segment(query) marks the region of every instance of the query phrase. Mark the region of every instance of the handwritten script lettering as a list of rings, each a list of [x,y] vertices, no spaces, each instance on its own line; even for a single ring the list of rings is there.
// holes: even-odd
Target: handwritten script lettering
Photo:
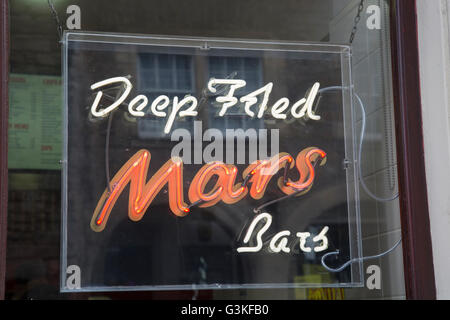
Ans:
[[[272,216],[267,213],[261,213],[254,218],[247,230],[247,232],[243,240],[244,244],[248,244],[254,237],[257,245],[237,248],[238,253],[251,252],[259,252],[263,247],[264,242],[262,238],[263,236],[270,227],[272,223]],[[284,230],[275,234],[272,238],[269,244],[269,252],[274,253],[281,253],[279,252],[291,253],[291,248],[287,245],[290,239],[291,233],[289,230]],[[328,239],[326,235],[330,227],[325,226],[319,234],[312,239],[314,243],[319,243],[313,248],[314,252],[320,252],[325,251],[328,247]],[[312,248],[306,246],[306,240],[312,236],[309,232],[298,232],[296,235],[299,240],[299,244],[300,250],[307,253],[312,251]],[[255,229],[257,225],[261,224],[262,222],[263,226],[255,233]]]
[[[291,169],[296,167],[300,178],[296,181],[282,177],[278,179],[277,184],[281,191],[287,195],[295,193],[299,195],[306,193],[311,189],[315,176],[314,162],[320,161],[320,165],[324,165],[326,161],[326,153],[322,150],[315,147],[309,147],[298,153],[296,160],[289,153],[280,153],[267,160],[258,160],[250,164],[242,173],[243,181],[237,182],[238,170],[236,166],[219,162],[212,162],[205,165],[197,172],[190,184],[188,196],[191,203],[200,203],[199,207],[210,207],[221,201],[227,204],[232,204],[241,200],[248,194],[254,199],[259,199],[263,197],[270,180],[281,168]],[[114,205],[125,188],[129,183],[128,217],[134,221],[140,221],[156,196],[164,186],[168,185],[169,206],[173,214],[181,217],[186,215],[190,212],[188,204],[184,201],[183,180],[183,162],[180,158],[172,157],[146,182],[151,157],[151,153],[143,148],[130,158],[115,175],[110,183],[111,189],[106,188],[96,206],[91,221],[91,229],[99,233],[104,229]],[[205,191],[207,183],[215,176],[217,177],[214,187],[209,191]]]
[[[268,108],[268,102],[273,87],[273,83],[269,83],[261,88],[243,96],[239,100],[235,95],[236,91],[246,86],[246,81],[238,79],[211,79],[208,83],[207,88],[212,94],[217,93],[217,86],[226,86],[228,89],[225,94],[220,93],[215,99],[216,102],[222,105],[219,115],[221,117],[225,116],[228,109],[234,107],[240,102],[244,104],[245,113],[250,117],[262,118],[266,109]],[[194,117],[198,115],[197,109],[198,103],[198,99],[192,96],[187,96],[181,99],[175,96],[172,101],[172,107],[169,114],[163,110],[168,108],[171,102],[169,97],[165,95],[160,95],[151,103],[150,110],[153,115],[157,117],[168,117],[164,130],[165,135],[169,133],[177,116],[182,117]],[[122,93],[111,105],[99,110],[99,105],[104,93],[100,90],[98,91],[91,107],[91,114],[95,117],[104,117],[125,102],[133,87],[131,82],[126,77],[114,77],[96,83],[91,86],[91,90],[95,90],[117,83],[122,84],[125,88]],[[291,108],[291,115],[295,118],[301,118],[306,116],[312,120],[319,120],[322,118],[313,112],[312,108],[320,87],[320,83],[316,82],[312,87],[307,96],[294,103]],[[135,117],[142,117],[146,115],[142,110],[147,106],[149,102],[147,97],[143,95],[138,95],[128,103],[128,112]],[[290,103],[289,99],[284,97],[275,102],[271,108],[270,114],[276,119],[286,119],[288,115],[284,114]],[[253,107],[257,108],[257,114],[252,109]],[[261,102],[257,105],[259,96]]]

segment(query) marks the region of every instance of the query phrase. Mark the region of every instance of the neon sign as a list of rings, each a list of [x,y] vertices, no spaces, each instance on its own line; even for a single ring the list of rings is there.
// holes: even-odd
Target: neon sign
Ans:
[[[355,164],[357,145],[354,138],[350,50],[347,46],[315,44],[182,38],[154,36],[66,32],[64,39],[64,145],[62,167],[63,195],[62,200],[61,291],[74,291],[67,283],[68,266],[77,266],[81,269],[80,289],[87,291],[218,289],[223,288],[283,288],[318,286],[359,286],[363,278],[357,267],[345,269],[340,277],[330,274],[320,266],[320,258],[329,252],[340,250],[342,258],[359,258],[360,244],[358,171]],[[299,274],[304,275],[300,283],[294,282]],[[334,86],[343,90],[326,90]]]
[[[228,204],[232,204],[239,201],[249,193],[253,199],[261,199],[264,195],[266,189],[271,178],[283,167],[291,169],[295,166],[299,174],[299,180],[293,181],[289,178],[280,177],[277,183],[281,191],[287,195],[298,193],[303,194],[309,191],[314,183],[315,171],[312,163],[319,160],[322,167],[326,162],[326,152],[313,146],[298,153],[295,162],[292,156],[286,153],[281,153],[268,160],[257,161],[249,165],[242,173],[243,182],[236,183],[238,171],[235,165],[228,165],[218,162],[206,164],[199,170],[190,184],[189,193],[189,200],[193,203],[203,202],[198,206],[203,208],[212,206],[221,201]],[[118,198],[129,183],[128,215],[131,220],[140,221],[156,196],[166,184],[168,184],[169,204],[170,210],[177,216],[182,217],[190,213],[189,206],[184,202],[183,189],[183,161],[179,158],[171,158],[146,182],[147,175],[152,154],[146,149],[139,151],[124,164],[111,181],[111,191],[106,188],[96,206],[91,221],[91,229],[98,232],[105,228],[110,214]],[[214,175],[218,177],[214,187],[209,192],[205,192],[205,187]]]

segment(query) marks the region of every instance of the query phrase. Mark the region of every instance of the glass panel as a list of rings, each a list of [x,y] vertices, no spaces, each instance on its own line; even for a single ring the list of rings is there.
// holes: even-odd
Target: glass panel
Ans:
[[[349,47],[284,43],[221,41],[213,39],[164,38],[114,34],[66,33],[64,39],[65,147],[63,173],[63,197],[62,290],[67,291],[102,291],[185,289],[312,287],[323,286],[362,286],[360,264],[356,263],[341,273],[322,279],[318,267],[322,254],[330,250],[340,250],[340,263],[360,258],[359,202],[355,182],[353,121],[351,100]],[[159,75],[170,74],[171,84],[164,83],[155,90],[139,85],[140,78],[110,78],[111,84],[95,85],[111,74],[119,75],[135,69],[139,59],[150,55],[158,57]],[[159,93],[141,114],[135,113],[131,103],[142,91],[132,90],[132,86]],[[136,123],[145,117],[160,125],[159,135],[142,139],[135,133]],[[254,92],[248,91],[243,66],[245,61],[256,61],[252,73],[260,75],[256,82],[266,84]],[[183,78],[192,79],[200,86],[189,91],[190,102],[178,105],[186,92],[174,93],[180,72]],[[299,88],[284,107],[284,119],[278,119],[273,106],[288,99],[279,94],[279,88]],[[209,70],[202,74],[200,66],[212,62],[214,67],[226,65],[226,78],[211,77]],[[83,272],[79,286],[71,287],[65,270],[73,266]],[[341,206],[331,210],[322,195],[327,191],[341,198]],[[177,69],[175,62],[181,58],[190,69]],[[127,104],[113,108],[112,103],[123,96]],[[299,68],[315,68],[308,74],[296,75]],[[323,92],[320,104],[315,104],[317,92]],[[104,166],[107,171],[106,177],[97,173]],[[303,270],[304,278],[295,278],[299,270]],[[164,111],[157,108],[165,98]],[[117,51],[123,58],[122,63],[117,62]],[[332,86],[339,86],[339,90],[325,91]],[[195,124],[188,131],[185,123]],[[129,199],[120,195],[129,192]],[[246,101],[255,96],[251,105]]]

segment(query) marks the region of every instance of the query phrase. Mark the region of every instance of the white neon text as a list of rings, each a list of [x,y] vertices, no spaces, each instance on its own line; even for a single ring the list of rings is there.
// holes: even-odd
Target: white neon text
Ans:
[[[109,85],[114,83],[121,82],[125,85],[125,89],[122,95],[112,104],[108,107],[104,109],[97,111],[97,108],[104,92],[100,91],[98,92],[91,107],[91,112],[93,116],[98,117],[103,117],[122,104],[125,100],[129,94],[132,88],[132,84],[127,78],[123,77],[115,77],[113,78],[107,79],[96,83],[91,86],[91,90],[95,90],[101,87]]]
[[[256,244],[255,246],[240,247],[236,249],[239,253],[248,252],[259,252],[263,247],[264,242],[263,237],[264,233],[269,229],[272,223],[272,216],[267,213],[261,213],[255,217],[249,227],[243,240],[243,244],[249,244],[250,240],[255,236]],[[326,235],[329,230],[329,226],[325,226],[318,235],[313,237],[313,241],[316,245],[312,248],[306,246],[306,240],[312,236],[309,232],[299,232],[295,234],[299,240],[299,247],[301,251],[308,253],[314,250],[314,252],[320,252],[325,251],[328,247],[328,239]],[[278,253],[283,252],[288,253],[292,250],[288,245],[290,240],[291,232],[287,230],[283,230],[274,235],[269,243],[269,251],[273,253]],[[262,228],[254,236],[255,228],[261,223],[263,223]]]
[[[233,107],[238,105],[238,102],[244,104],[244,112],[250,117],[262,118],[268,108],[269,100],[273,85],[271,82],[260,88],[238,99],[235,95],[236,91],[246,86],[246,81],[238,79],[211,79],[207,85],[208,90],[213,94],[218,92],[216,87],[220,85],[227,89],[225,94],[220,93],[214,100],[222,105],[218,115],[221,117],[225,116],[228,110]],[[124,77],[114,77],[96,83],[91,86],[91,90],[99,90],[96,95],[90,109],[91,113],[95,117],[104,117],[125,102],[133,87],[130,81]],[[171,100],[167,95],[159,95],[151,104],[148,112],[157,117],[168,118],[163,133],[168,134],[171,130],[174,122],[177,117],[194,117],[198,115],[197,107],[199,102],[196,97],[188,95],[182,98],[176,97]],[[321,120],[320,116],[315,114],[312,108],[320,87],[320,83],[316,82],[309,91],[306,97],[302,98],[291,106],[290,114],[295,118],[301,118],[306,116],[312,120]],[[124,89],[120,96],[110,105],[102,109],[98,109],[104,93],[99,89],[116,83],[124,85]],[[143,110],[149,103],[148,98],[141,94],[132,99],[128,105],[128,111],[132,116],[139,117],[143,117],[147,114]],[[276,119],[286,119],[290,102],[288,98],[282,97],[271,106],[269,114]],[[167,112],[165,111],[172,104],[171,110]],[[254,106],[257,110],[251,110]],[[258,101],[261,101],[258,106]]]

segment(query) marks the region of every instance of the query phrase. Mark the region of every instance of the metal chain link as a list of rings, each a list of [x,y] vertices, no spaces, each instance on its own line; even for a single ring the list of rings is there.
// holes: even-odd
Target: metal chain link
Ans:
[[[63,30],[62,25],[58,16],[58,14],[51,0],[48,0],[48,4],[51,11],[53,17],[57,26],[57,30],[60,42],[62,40],[63,34]]]
[[[352,44],[354,40],[357,30],[357,26],[361,18],[361,12],[363,11],[364,7],[364,0],[361,0],[359,5],[358,7],[358,11],[356,16],[354,19],[354,23],[350,37],[349,43]]]

